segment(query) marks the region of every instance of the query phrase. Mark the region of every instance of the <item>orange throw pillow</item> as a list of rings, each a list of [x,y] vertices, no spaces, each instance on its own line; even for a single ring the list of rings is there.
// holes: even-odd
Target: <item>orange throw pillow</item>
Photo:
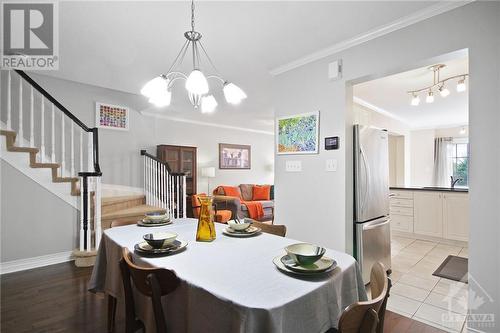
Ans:
[[[270,200],[270,185],[254,185],[253,188],[253,194],[252,199],[253,201],[264,200]]]
[[[220,186],[222,187],[224,191],[224,195],[227,196],[241,198],[241,196],[240,192],[238,188],[233,186]]]

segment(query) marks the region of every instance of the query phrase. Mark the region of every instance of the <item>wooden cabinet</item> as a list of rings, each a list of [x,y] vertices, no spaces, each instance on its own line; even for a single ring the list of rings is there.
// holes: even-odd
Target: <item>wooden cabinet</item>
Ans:
[[[421,191],[414,191],[414,233],[441,238],[443,237],[443,225],[442,221],[443,211],[442,198],[443,194],[441,192]]]
[[[197,193],[197,148],[195,147],[169,145],[157,145],[157,158],[168,164],[174,173],[184,173],[186,176],[186,189],[187,197],[186,202],[187,206],[186,208],[188,217],[192,217],[192,212],[191,195]]]
[[[395,190],[391,190],[390,207],[391,228],[394,230],[406,232],[413,233],[414,216],[413,207],[414,206],[413,199],[413,192],[404,190],[399,191]]]
[[[469,227],[469,213],[468,194],[451,194],[445,193],[443,196],[443,228],[444,238],[463,241],[468,241]]]

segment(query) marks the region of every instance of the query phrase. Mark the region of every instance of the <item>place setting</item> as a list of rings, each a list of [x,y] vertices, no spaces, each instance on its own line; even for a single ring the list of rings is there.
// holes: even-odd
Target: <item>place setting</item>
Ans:
[[[136,253],[143,255],[169,255],[180,252],[186,248],[189,242],[183,240],[177,239],[178,235],[176,233],[166,232],[156,232],[154,233],[148,233],[143,236],[143,241],[135,244],[134,249]]]
[[[139,226],[146,227],[156,227],[168,225],[172,223],[169,214],[165,213],[155,212],[151,212],[153,213],[146,213],[143,219],[139,221],[137,221],[137,225]]]
[[[250,219],[246,218],[242,221],[238,219],[231,220],[227,222],[228,226],[223,230],[223,234],[232,237],[251,237],[259,234],[262,230],[260,227],[253,226]]]
[[[337,266],[337,262],[332,258],[325,256],[326,249],[309,243],[297,243],[285,247],[286,254],[279,255],[273,259],[273,262],[280,271],[288,274],[302,276],[309,276],[307,277],[322,275],[333,271]]]

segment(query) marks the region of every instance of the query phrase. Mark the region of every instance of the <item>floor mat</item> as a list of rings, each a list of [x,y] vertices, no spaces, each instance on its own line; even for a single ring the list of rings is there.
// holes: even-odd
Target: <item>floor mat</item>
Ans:
[[[436,270],[432,275],[436,276],[466,283],[468,283],[468,258],[451,255],[450,254]]]

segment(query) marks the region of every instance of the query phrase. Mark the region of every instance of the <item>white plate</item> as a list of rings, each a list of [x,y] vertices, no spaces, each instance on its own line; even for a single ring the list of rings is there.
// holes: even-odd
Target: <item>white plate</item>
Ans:
[[[280,259],[287,269],[297,272],[308,273],[317,273],[324,272],[331,268],[332,266],[336,265],[336,261],[334,259],[324,256],[314,263],[309,265],[299,265],[293,260],[291,256],[287,255],[283,255]]]
[[[328,273],[335,269],[337,265],[336,261],[332,259],[334,262],[332,266],[326,270],[317,272],[317,271],[308,272],[296,271],[290,269],[285,266],[282,261],[283,260],[280,259],[288,254],[283,254],[278,256],[273,259],[273,262],[279,270],[288,273],[295,275],[304,276],[315,276]]]
[[[226,227],[223,231],[224,234],[229,236],[238,237],[249,237],[257,234],[261,232],[261,228],[250,226],[250,227],[246,229],[243,231],[235,231],[229,227]]]
[[[171,254],[176,253],[184,249],[188,244],[188,242],[183,240],[177,239],[172,244],[159,249],[155,249],[153,248],[145,241],[138,243],[134,246],[134,250],[137,252],[150,255],[153,254]]]
[[[138,220],[137,225],[145,227],[154,227],[165,226],[173,223],[171,222],[173,221],[169,221],[160,223],[154,222],[156,223],[144,223],[143,221],[139,221]]]
[[[170,222],[170,218],[165,218],[167,219],[161,219],[156,220],[148,219],[142,219],[142,222],[145,224],[154,224],[165,223]]]

